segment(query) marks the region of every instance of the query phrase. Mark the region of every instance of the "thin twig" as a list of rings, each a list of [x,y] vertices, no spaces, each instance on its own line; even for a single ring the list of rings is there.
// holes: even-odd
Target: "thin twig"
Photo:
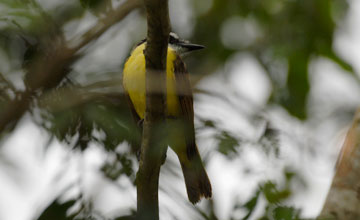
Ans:
[[[95,39],[96,39],[100,36],[106,31],[113,25],[117,23],[125,17],[132,11],[137,8],[139,8],[142,4],[143,3],[139,0],[128,0],[115,10],[111,10],[109,14],[105,17],[100,19],[97,24],[81,36],[79,37],[75,37],[74,39],[70,40],[68,44],[71,45],[76,44],[71,48],[77,51],[85,46]]]

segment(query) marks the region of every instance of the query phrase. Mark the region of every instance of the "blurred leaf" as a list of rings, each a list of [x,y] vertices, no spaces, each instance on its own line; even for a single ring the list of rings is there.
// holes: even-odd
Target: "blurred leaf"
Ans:
[[[18,29],[20,25],[24,32],[25,31],[34,35],[38,35],[44,32],[44,29],[47,29],[49,27],[49,23],[51,23],[51,19],[43,19],[47,16],[45,13],[35,1],[21,0],[23,1],[5,0],[0,1],[0,14],[2,14],[1,19],[7,19],[12,22],[7,23],[10,25],[6,26],[5,27],[8,28],[10,27]],[[12,25],[16,23],[16,26]],[[0,28],[5,28],[3,26]]]
[[[58,112],[52,115],[46,115],[47,119],[45,120],[50,121],[51,125],[49,129],[49,131],[55,135],[60,141],[65,141],[70,142],[70,138],[74,136],[77,132],[78,126],[79,128],[80,118],[80,113],[79,111],[74,109],[75,110],[70,110]]]
[[[72,88],[52,92],[41,100],[41,107],[47,112],[43,114],[45,126],[61,141],[71,142],[74,136],[78,134],[77,142],[74,147],[79,147],[83,150],[87,147],[88,143],[92,141],[102,144],[106,150],[112,151],[121,143],[126,140],[130,143],[138,141],[142,135],[133,121],[129,108],[121,95],[119,96],[114,95],[113,97],[109,94],[105,95],[97,94],[92,95],[92,93],[78,89],[70,89]],[[93,132],[104,134],[102,137],[94,137]]]
[[[261,191],[258,189],[253,197],[247,202],[243,205],[244,209],[245,207],[247,211],[248,212],[244,218],[242,219],[244,220],[248,220],[253,212],[254,212],[256,206],[259,198],[260,194]]]
[[[291,182],[291,181],[297,174],[294,172],[289,170],[285,170],[285,175],[286,181],[287,183]]]
[[[264,219],[286,220],[295,219],[293,220],[299,219],[300,214],[300,210],[293,207],[285,206],[281,204],[289,199],[292,194],[290,184],[293,179],[297,174],[293,172],[285,170],[284,174],[285,178],[285,186],[279,189],[275,183],[269,181],[262,185],[260,188],[267,202],[264,216],[259,219]]]
[[[98,16],[107,12],[112,9],[112,1],[110,0],[80,0],[81,6],[88,9],[96,15]]]
[[[290,197],[291,193],[292,192],[288,189],[284,189],[280,190],[279,191],[275,183],[268,181],[261,187],[263,193],[268,202],[271,203],[276,204]]]
[[[287,62],[288,70],[286,88],[281,87],[272,89],[276,92],[272,100],[283,106],[291,114],[300,119],[306,119],[307,115],[306,110],[307,98],[310,87],[308,80],[308,67],[310,58],[319,55],[328,57],[344,69],[353,73],[353,68],[345,61],[337,55],[333,48],[333,36],[336,30],[336,22],[334,15],[344,15],[347,8],[347,1],[331,0],[308,1],[298,0],[291,1],[279,0],[260,1],[262,0],[225,1],[214,0],[209,10],[198,15],[194,35],[194,41],[203,43],[208,48],[207,52],[195,58],[194,68],[199,68],[199,72],[209,71],[225,64],[228,58],[234,53],[241,52],[259,53],[259,55],[273,61],[266,64],[268,70],[275,71],[271,66],[277,62]],[[224,23],[233,17],[238,17],[250,23],[256,23],[260,34],[258,39],[251,39],[253,42],[245,48],[235,49],[237,45],[232,46],[227,44],[226,49],[223,43],[229,33],[223,32]],[[235,25],[232,29],[235,36],[239,36],[239,40],[246,40],[241,37],[246,30]],[[279,78],[277,72],[269,73],[274,86],[283,85],[276,82]],[[194,3],[194,8],[198,7],[198,3]],[[213,35],[207,33],[218,33]],[[336,19],[343,18],[339,16]]]
[[[102,0],[80,0],[81,5],[86,8],[93,8],[98,6],[104,1]]]
[[[263,184],[260,184],[257,190],[254,194],[244,205],[240,205],[236,202],[232,212],[235,213],[239,210],[245,209],[246,215],[241,219],[246,220],[250,219],[257,206],[260,196],[265,196],[265,211],[263,216],[258,219],[264,220],[268,220],[272,219],[279,220],[298,219],[301,211],[293,207],[289,207],[282,205],[292,194],[290,184],[294,177],[298,176],[296,173],[285,169],[284,171],[285,183],[283,187],[279,188],[276,184],[271,181],[268,181]],[[231,219],[238,219],[237,217],[231,217]]]
[[[40,216],[38,219],[39,220],[71,220],[74,218],[72,217],[67,216],[67,212],[69,208],[70,208],[75,204],[76,200],[71,200],[62,204],[59,203],[58,200],[56,200],[48,206]]]
[[[275,208],[273,212],[274,218],[276,220],[296,220],[300,219],[299,212],[299,211],[292,207],[279,206]]]
[[[330,59],[337,64],[343,69],[353,74],[357,79],[359,78],[355,73],[353,67],[347,62],[341,58],[336,54],[335,53],[332,49],[331,45],[327,45],[327,47],[325,46],[322,47],[326,47],[321,49],[321,54]],[[323,45],[319,45],[320,48]]]
[[[215,122],[209,119],[205,119],[207,120],[202,120],[203,125],[206,127],[212,128],[216,128]]]
[[[301,119],[306,119],[307,116],[306,109],[307,94],[309,93],[310,85],[308,79],[308,58],[309,60],[308,54],[299,51],[288,58],[289,60],[288,64],[289,68],[288,73],[287,88],[289,93],[281,102],[288,111],[293,115]]]
[[[215,137],[219,140],[218,147],[218,151],[223,154],[231,158],[232,157],[236,156],[237,152],[237,148],[239,145],[239,141],[234,137],[227,132],[225,131],[224,131],[219,135]]]
[[[276,156],[279,156],[280,147],[279,138],[279,130],[276,129],[272,127],[271,126],[269,122],[266,122],[265,130],[260,138],[259,142],[263,148],[266,153],[269,154],[270,150],[272,150],[274,151]]]
[[[130,159],[130,155],[124,153],[120,154],[116,153],[116,158],[114,161],[105,163],[101,169],[106,176],[107,177],[112,180],[117,180],[120,176],[124,174],[129,177],[133,176],[132,177],[134,181],[135,178],[132,160]]]
[[[136,133],[137,129],[131,129],[134,128],[130,114],[127,110],[127,107],[121,106],[116,106],[108,102],[99,101],[98,103],[89,104],[85,110],[85,119],[90,123],[95,123],[96,127],[104,131],[106,135],[105,140],[102,141],[106,150],[113,150],[117,145],[125,140],[128,140],[137,135],[141,135]]]

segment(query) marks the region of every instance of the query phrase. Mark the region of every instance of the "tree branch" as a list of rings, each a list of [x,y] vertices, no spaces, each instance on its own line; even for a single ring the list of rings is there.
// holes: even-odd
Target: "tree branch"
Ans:
[[[105,32],[113,25],[119,22],[120,21],[136,8],[138,8],[143,5],[141,0],[129,0],[125,2],[121,5],[121,6],[107,14],[107,16],[99,20],[97,24],[81,36],[70,41],[70,45],[74,44],[73,49],[77,51],[85,46],[93,40],[97,39],[99,37]]]
[[[147,38],[147,43],[145,51],[146,67],[146,110],[143,131],[143,135],[141,151],[141,158],[136,182],[137,186],[137,195],[138,219],[148,219],[155,220],[159,219],[158,192],[158,188],[160,168],[166,151],[167,145],[164,141],[165,133],[163,136],[165,121],[166,101],[165,97],[166,91],[166,64],[168,41],[170,29],[170,25],[168,7],[168,0],[144,0],[146,8],[148,29]]]
[[[354,117],[352,125],[348,132],[337,163],[337,169],[329,192],[327,198],[320,215],[318,219],[360,219],[360,147],[360,107]]]

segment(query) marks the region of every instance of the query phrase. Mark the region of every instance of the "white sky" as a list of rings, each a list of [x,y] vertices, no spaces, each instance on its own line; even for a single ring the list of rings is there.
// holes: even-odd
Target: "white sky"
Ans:
[[[283,168],[290,165],[302,175],[308,184],[306,188],[299,191],[289,203],[301,208],[305,217],[314,217],[320,211],[333,175],[333,166],[347,127],[328,118],[322,118],[322,113],[339,104],[359,103],[359,87],[353,77],[343,74],[343,70],[325,59],[315,59],[310,66],[312,88],[310,102],[315,105],[317,100],[325,96],[336,97],[324,106],[314,106],[314,117],[304,123],[291,118],[282,110],[274,107],[267,110],[266,116],[275,126],[283,131],[281,138],[281,159],[276,160],[263,154],[259,148],[250,145],[243,147],[242,157],[230,161],[220,154],[208,150],[216,146],[211,132],[205,132],[199,135],[198,140],[201,154],[209,153],[211,159],[207,169],[213,186],[215,205],[220,219],[227,219],[231,208],[230,206],[237,196],[241,202],[246,201],[256,188],[259,181],[270,179],[281,180]],[[98,169],[107,155],[95,146],[91,146],[84,154],[74,153],[53,139],[50,149],[45,152],[43,148],[47,140],[47,133],[38,128],[26,115],[19,124],[13,134],[4,141],[4,145],[0,154],[13,163],[9,165],[11,169],[1,164],[0,169],[0,220],[29,220],[45,206],[73,181],[77,181],[80,172],[82,176],[82,183],[89,195],[96,198],[96,207],[108,215],[114,215],[128,207],[135,207],[136,201],[135,189],[125,188],[132,184],[125,178],[120,178],[117,186],[108,181],[102,179]],[[235,55],[222,71],[231,73],[225,78],[222,74],[210,76],[199,84],[200,88],[211,89],[229,86],[249,101],[238,100],[238,105],[245,105],[250,101],[252,105],[263,106],[267,101],[271,87],[268,77],[251,56],[239,53]],[[238,113],[238,109],[223,108],[223,100],[201,96],[196,96],[195,112],[218,120],[222,128],[249,138],[255,138],[260,133],[251,126],[244,116]],[[337,34],[334,46],[339,53],[355,67],[357,74],[360,70],[360,28],[360,1],[353,0],[345,23],[341,25]],[[93,72],[96,66],[88,66],[90,60],[96,60],[104,66],[118,67],[117,61],[104,59],[104,51],[114,54],[125,46],[120,39],[131,38],[131,34],[120,33],[121,37],[113,39],[113,43],[106,40],[96,42],[104,47],[99,50],[95,50],[76,67],[80,69],[86,67]],[[163,219],[170,219],[169,213],[164,210],[168,207],[181,217],[184,207],[174,202],[167,194],[160,192],[160,201]],[[187,19],[172,19],[174,28],[185,31],[181,35],[185,36],[191,34],[191,13]],[[186,199],[185,188],[182,182],[173,180],[169,190],[175,188]],[[170,2],[172,14],[176,14],[179,7],[186,11],[187,5],[174,0]],[[246,114],[251,114],[252,106],[245,106],[243,110]],[[253,170],[253,175],[247,175],[242,171],[249,167]],[[66,170],[65,175],[56,178],[60,170]],[[319,146],[315,150],[306,146],[315,144]],[[190,207],[185,207],[187,214],[193,214]],[[235,94],[223,94],[227,97],[236,98]],[[311,156],[309,150],[314,150],[317,156]],[[161,177],[160,185],[168,181]],[[173,153],[169,152],[168,158],[174,158]],[[69,192],[68,198],[78,192]],[[112,34],[116,34],[118,30],[114,29]],[[310,137],[305,140],[298,137]],[[128,28],[126,24],[120,28]],[[176,172],[180,173],[179,165]],[[168,172],[166,168],[163,173]]]

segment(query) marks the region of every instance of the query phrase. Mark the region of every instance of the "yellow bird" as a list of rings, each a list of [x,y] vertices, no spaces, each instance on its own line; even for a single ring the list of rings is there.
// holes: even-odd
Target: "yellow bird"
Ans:
[[[178,157],[182,168],[189,200],[194,204],[198,202],[203,197],[210,198],[212,194],[211,185],[207,174],[204,168],[195,140],[193,100],[191,87],[187,70],[185,65],[181,58],[182,55],[191,51],[198,50],[204,48],[203,46],[189,43],[190,42],[180,39],[175,33],[170,33],[167,56],[166,80],[167,94],[166,100],[167,102],[167,115],[170,121],[178,121],[179,129],[175,132],[169,135],[173,141],[169,144]],[[123,78],[123,85],[124,89],[127,94],[132,111],[138,124],[144,119],[146,104],[145,74],[146,74],[144,50],[146,43],[145,39],[137,45],[124,65]]]

